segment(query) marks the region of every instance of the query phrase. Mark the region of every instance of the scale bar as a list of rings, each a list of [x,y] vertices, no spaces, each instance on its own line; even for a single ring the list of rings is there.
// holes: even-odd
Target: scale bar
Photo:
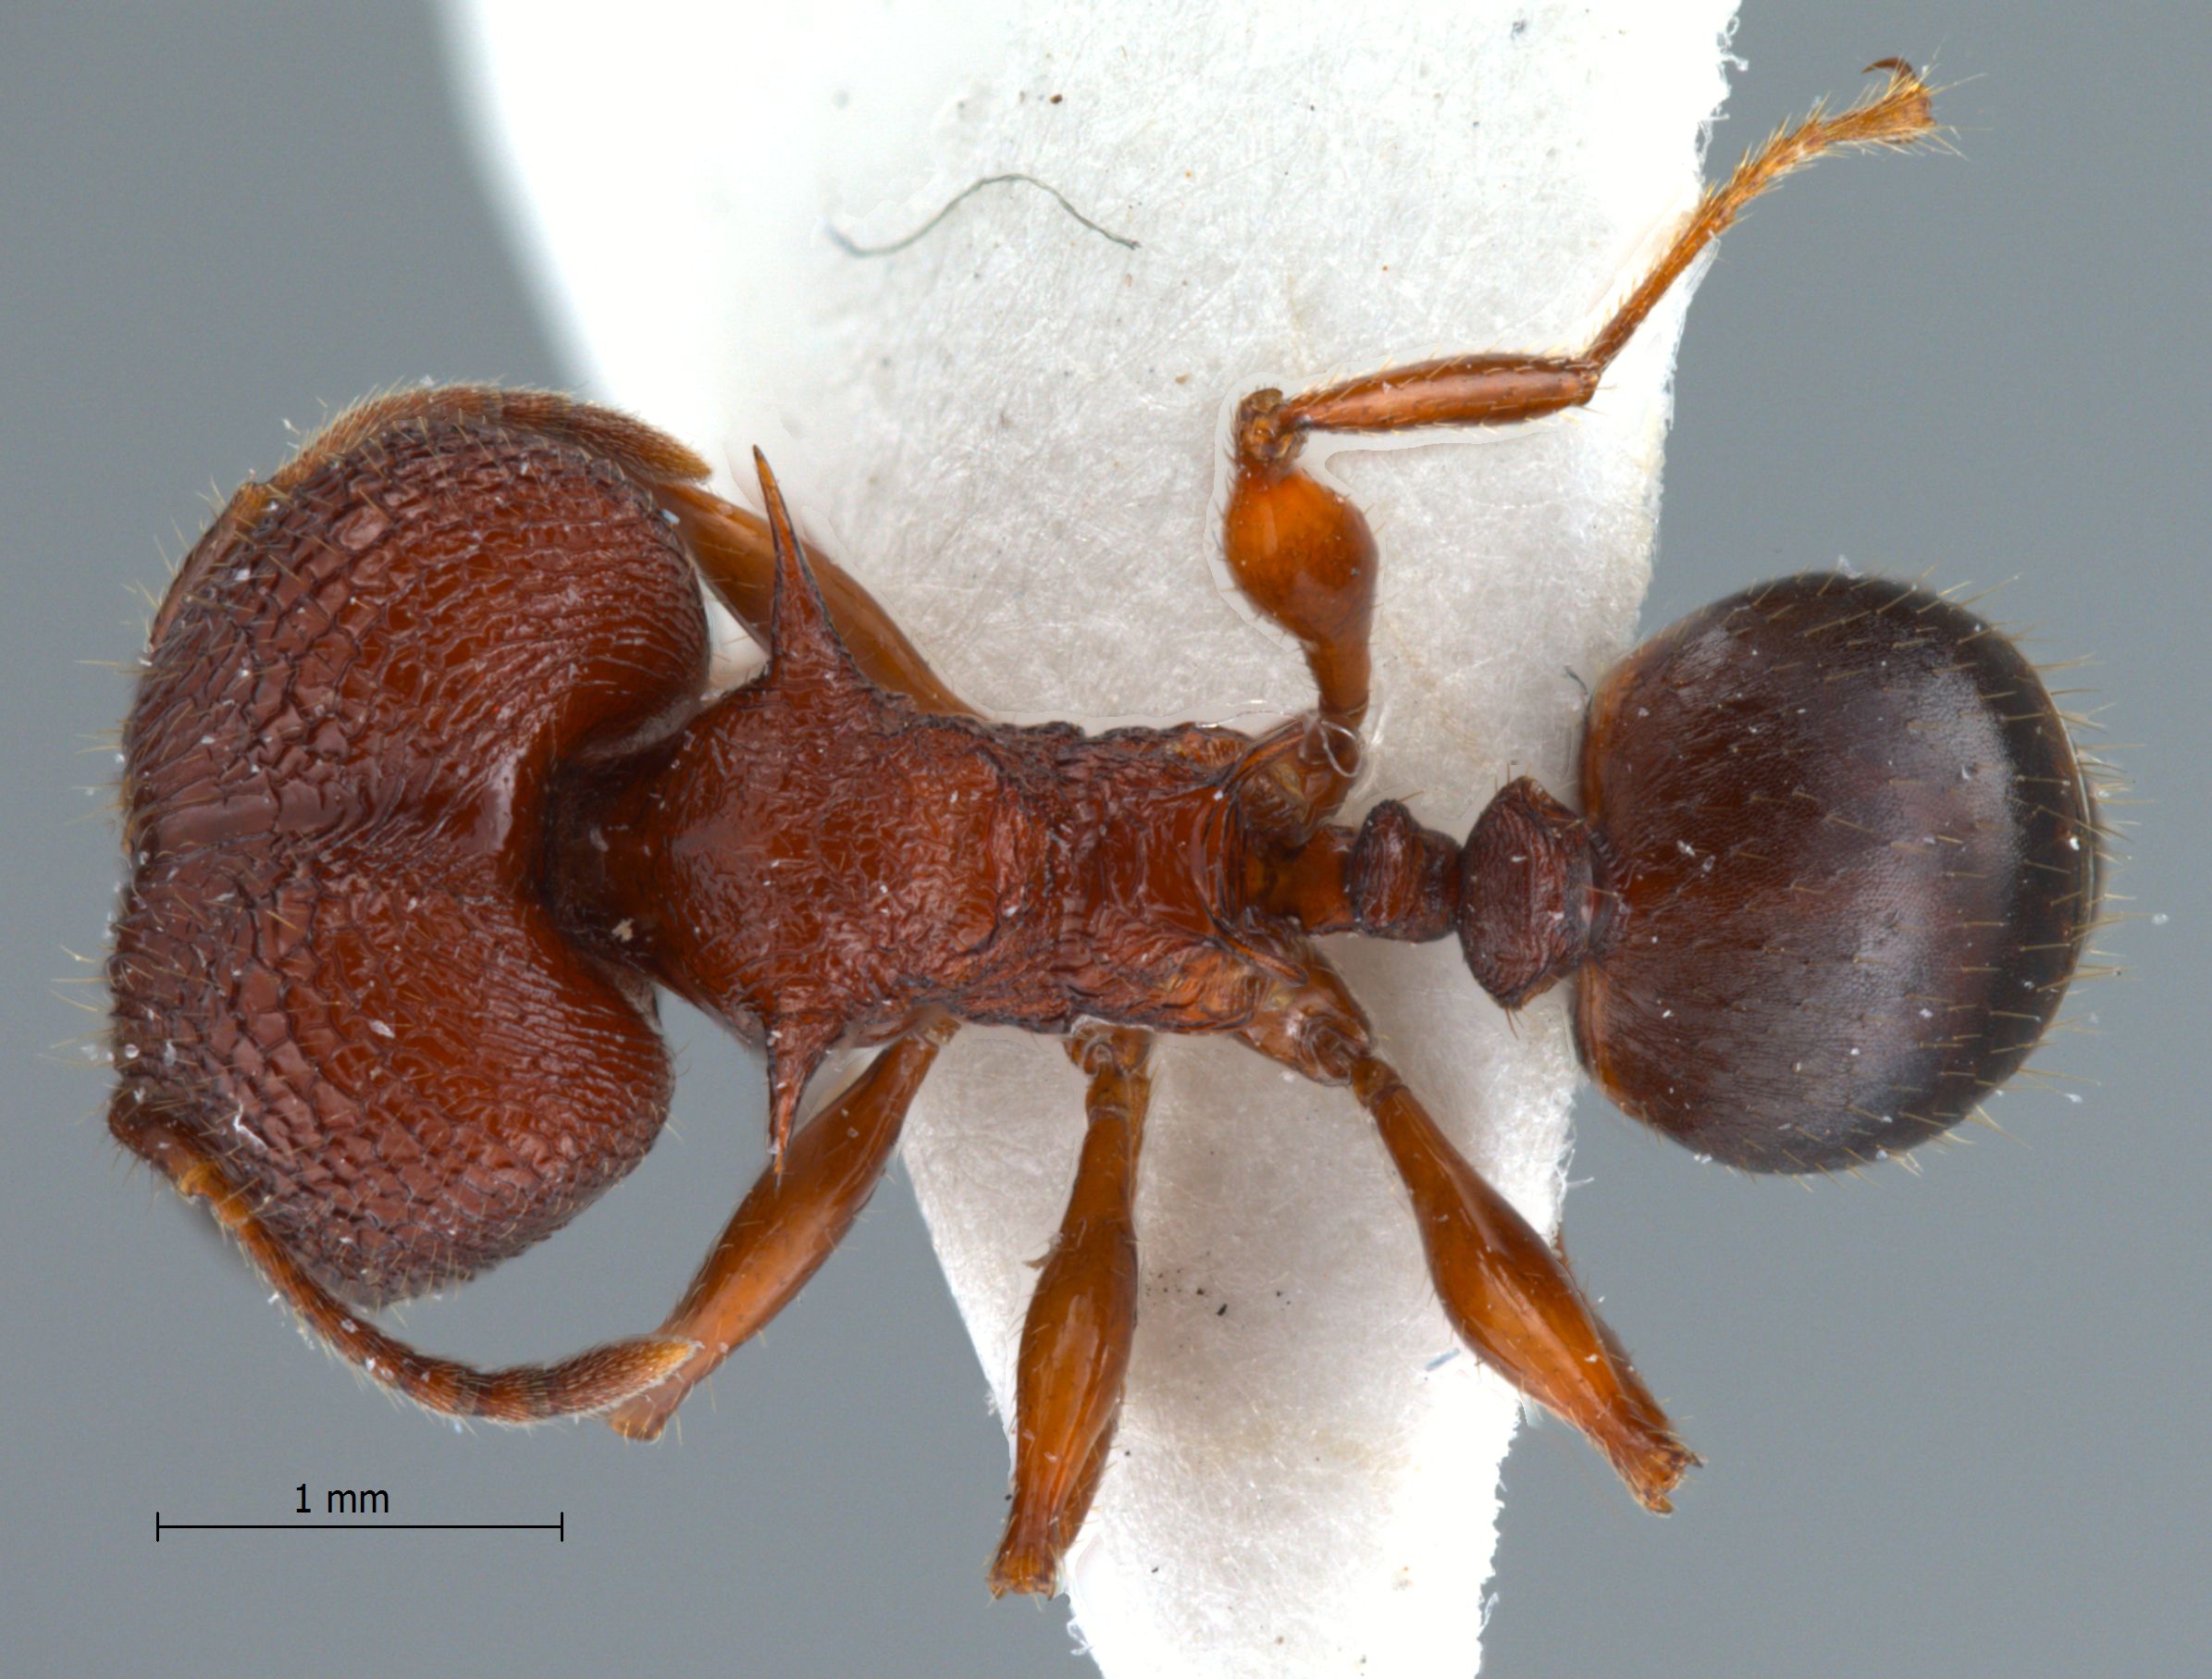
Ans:
[[[350,1522],[321,1522],[307,1520],[282,1523],[267,1522],[169,1522],[156,1510],[154,1525],[154,1541],[158,1543],[165,1532],[186,1531],[372,1530],[458,1531],[548,1531],[557,1533],[560,1543],[565,1543],[565,1511],[560,1512],[556,1523],[441,1522],[400,1522],[375,1520]]]

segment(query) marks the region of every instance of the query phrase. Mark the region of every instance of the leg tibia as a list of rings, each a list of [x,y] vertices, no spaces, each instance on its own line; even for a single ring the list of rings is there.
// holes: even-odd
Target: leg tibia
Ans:
[[[1366,1022],[1341,980],[1316,956],[1309,957],[1313,978],[1282,1006],[1258,1017],[1241,1034],[1254,1048],[1322,1083],[1348,1085],[1372,1117],[1412,1199],[1433,1283],[1452,1327],[1471,1349],[1520,1390],[1563,1416],[1599,1446],[1646,1508],[1664,1512],[1672,1488],[1698,1460],[1676,1439],[1665,1416],[1581,1294],[1562,1259],[1510,1204],[1457,1153],[1391,1068],[1372,1052]]]
[[[950,1020],[940,1020],[885,1048],[854,1084],[796,1134],[779,1173],[766,1170],[741,1204],[661,1332],[681,1339],[694,1351],[665,1380],[614,1410],[607,1419],[617,1431],[633,1439],[655,1438],[691,1390],[795,1297],[848,1230],[881,1179],[909,1106],[937,1053],[955,1030]]]
[[[1453,1148],[1390,1068],[1370,1054],[1360,1054],[1352,1064],[1352,1087],[1371,1115],[1413,1199],[1432,1277],[1452,1327],[1468,1346],[1526,1394],[1566,1419],[1591,1439],[1646,1508],[1664,1513],[1672,1488],[1698,1460],[1677,1438],[1662,1411],[1588,1305],[1561,1257]]]
[[[1018,1372],[1014,1496],[1006,1533],[988,1577],[993,1593],[1054,1591],[1063,1554],[1073,1541],[1095,1494],[1120,1408],[1135,1320],[1139,1282],[1133,1216],[1136,1167],[1150,1086],[1144,1065],[1150,1041],[1140,1033],[1117,1031],[1080,1041],[1073,1049],[1092,1077],[1087,1101],[1089,1124],[1070,1202],[1035,1290],[1024,1327]]]

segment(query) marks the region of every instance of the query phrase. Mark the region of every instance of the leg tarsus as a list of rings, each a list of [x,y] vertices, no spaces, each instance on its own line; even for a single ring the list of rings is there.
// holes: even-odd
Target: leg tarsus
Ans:
[[[1071,1196],[1025,1319],[1018,1372],[1013,1504],[988,1580],[991,1592],[1049,1594],[1057,1588],[1061,1560],[1080,1530],[1103,1475],[1121,1402],[1137,1310],[1138,1275],[1133,1214],[1136,1170],[1150,1086],[1146,1065],[1151,1039],[1140,1031],[1107,1030],[1083,1035],[1070,1043],[1070,1053],[1089,1074],[1088,1127]]]
[[[796,1134],[779,1174],[773,1167],[763,1173],[739,1206],[661,1330],[695,1350],[654,1386],[614,1409],[606,1419],[622,1435],[639,1441],[657,1438],[689,1392],[792,1300],[845,1236],[882,1178],[914,1096],[940,1050],[957,1030],[950,1019],[939,1017],[883,1050],[859,1078]]]
[[[1860,146],[1899,148],[1936,133],[1930,90],[1915,70],[1902,58],[1886,58],[1866,68],[1889,71],[1885,88],[1833,115],[1818,105],[1800,125],[1778,131],[1743,159],[1727,181],[1708,188],[1698,206],[1660,261],[1629,295],[1584,356],[1601,369],[1613,359],[1669,287],[1756,197],[1831,148]]]

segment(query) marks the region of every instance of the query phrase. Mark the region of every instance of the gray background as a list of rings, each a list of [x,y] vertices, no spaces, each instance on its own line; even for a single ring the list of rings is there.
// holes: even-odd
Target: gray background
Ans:
[[[2191,1669],[2208,1639],[2205,1187],[2212,1143],[2199,1110],[2206,892],[2187,860],[2206,830],[2205,357],[2207,138],[2199,103],[2212,31],[2185,7],[1918,3],[1810,9],[1748,1],[1722,160],[1878,55],[1935,56],[1964,156],[1830,165],[1761,209],[1703,287],[1683,351],[1651,626],[1758,576],[1835,561],[1990,584],[2043,657],[2097,656],[2084,675],[2144,804],[2115,886],[2142,919],[2105,936],[2128,974],[2077,993],[2072,1034],[2042,1057],[2082,1101],[2022,1089],[1997,1105],[2009,1131],[1859,1182],[1752,1181],[1703,1168],[1587,1103],[1567,1213],[1576,1261],[1711,1462],[1669,1523],[1645,1519],[1565,1428],[1541,1426],[1516,1447],[1485,1673],[2067,1673]],[[426,17],[414,6],[295,9],[236,3],[173,10],[11,6],[0,13],[0,557],[5,572],[7,946],[4,1441],[6,1657],[13,1672],[384,1672],[512,1662],[540,1672],[1073,1673],[1061,1609],[990,1603],[980,1583],[1002,1513],[1003,1443],[904,1184],[889,1187],[835,1262],[661,1450],[630,1448],[597,1426],[462,1435],[380,1400],[301,1345],[214,1234],[108,1144],[90,984],[117,873],[107,804],[126,678],[151,588],[206,519],[205,495],[277,463],[298,426],[370,389],[419,375],[561,382],[463,151]],[[687,1071],[672,1133],[636,1176],[563,1237],[461,1294],[406,1313],[409,1333],[488,1361],[541,1355],[656,1319],[756,1165],[758,1072],[699,1020],[675,1013]],[[568,1520],[564,1546],[546,1535],[186,1535],[152,1544],[152,1518],[283,1520],[301,1483],[386,1488],[407,1519]]]

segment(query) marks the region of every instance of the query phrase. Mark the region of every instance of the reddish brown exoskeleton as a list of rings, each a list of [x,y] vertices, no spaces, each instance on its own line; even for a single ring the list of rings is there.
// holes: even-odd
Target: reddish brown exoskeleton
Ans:
[[[1881,94],[1775,138],[1712,194],[1582,354],[1464,356],[1239,407],[1224,550],[1240,587],[1304,648],[1319,695],[1315,714],[1259,739],[1203,724],[1106,734],[991,723],[962,704],[846,573],[802,549],[764,463],[765,521],[707,493],[697,458],[638,423],[551,396],[452,388],[380,400],[341,417],[266,483],[241,488],[188,559],[160,611],[126,741],[129,879],[111,969],[120,1078],[112,1130],[211,1209],[321,1338],[391,1389],[435,1410],[506,1421],[597,1412],[642,1438],[812,1275],[871,1194],[931,1063],[963,1021],[1060,1034],[1088,1081],[1089,1130],[1064,1224],[1039,1280],[1019,1353],[1015,1500],[993,1587],[1045,1592],[1096,1491],[1118,1408],[1136,1312],[1135,1196],[1153,1033],[1221,1032],[1364,1105],[1410,1193],[1439,1295],[1460,1335],[1496,1369],[1587,1433],[1654,1510],[1694,1460],[1548,1243],[1469,1167],[1376,1048],[1365,1015],[1313,942],[1324,933],[1460,941],[1475,977],[1509,1008],[1567,978],[1583,1060],[1619,1105],[1703,1153],[1757,1170],[1814,1170],[1904,1148],[1949,1128],[2019,1065],[2058,1007],[2095,910],[2095,811],[2060,720],[2019,652],[1966,611],[1912,586],[1832,575],[1782,580],[1698,613],[1635,652],[1593,697],[1577,813],[1525,781],[1500,793],[1463,846],[1390,802],[1339,826],[1358,762],[1378,558],[1361,513],[1300,466],[1306,434],[1506,424],[1584,404],[1655,302],[1748,201],[1786,170],[1836,143],[1903,144],[1932,130],[1926,88],[1897,62]],[[653,987],[673,989],[766,1048],[774,1158],[661,1329],[556,1364],[483,1372],[402,1346],[354,1313],[475,1274],[558,1228],[644,1154],[664,1117],[672,1074],[654,1020]],[[708,701],[701,577],[770,650],[759,677]],[[809,1075],[837,1043],[881,1045],[874,1061],[818,1116],[797,1123]]]

